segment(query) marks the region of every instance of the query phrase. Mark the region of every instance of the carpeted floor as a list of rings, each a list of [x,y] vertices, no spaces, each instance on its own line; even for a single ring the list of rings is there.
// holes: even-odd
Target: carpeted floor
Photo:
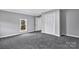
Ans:
[[[17,36],[13,37],[5,38],[0,39],[0,49],[78,49],[79,47],[79,38],[67,37],[68,36],[57,37],[55,36],[42,33],[27,33],[29,34],[24,34]]]

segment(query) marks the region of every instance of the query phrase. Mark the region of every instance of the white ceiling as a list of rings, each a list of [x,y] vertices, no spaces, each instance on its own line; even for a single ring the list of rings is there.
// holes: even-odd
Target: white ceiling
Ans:
[[[43,13],[46,12],[50,11],[51,10],[53,9],[4,9],[4,11],[14,12],[17,13],[26,14],[34,16],[38,16]]]

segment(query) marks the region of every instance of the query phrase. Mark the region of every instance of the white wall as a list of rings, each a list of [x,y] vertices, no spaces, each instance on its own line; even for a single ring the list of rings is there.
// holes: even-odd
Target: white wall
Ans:
[[[0,37],[3,36],[15,34],[20,33],[20,19],[27,19],[28,25],[27,24],[28,30],[28,32],[34,31],[34,17],[26,15],[19,14],[15,13],[12,13],[4,11],[0,11]]]
[[[66,20],[66,25],[64,25],[64,22],[62,25],[66,26],[66,30],[64,31],[66,31],[66,35],[70,36],[79,37],[79,10],[62,10],[63,20]],[[64,29],[64,28],[63,27],[63,29]]]
[[[42,14],[42,16],[38,18],[39,17],[36,18],[37,22],[37,24],[39,24],[37,27],[37,29],[41,29],[43,33],[52,34],[53,35],[60,36],[60,15],[59,17],[60,13],[60,10],[53,10],[55,11],[48,12],[44,14]],[[40,20],[41,18],[41,22]]]

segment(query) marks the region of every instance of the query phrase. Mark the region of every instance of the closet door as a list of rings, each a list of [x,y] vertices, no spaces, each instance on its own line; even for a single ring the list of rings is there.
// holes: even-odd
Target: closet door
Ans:
[[[55,13],[53,12],[49,12],[51,13],[44,14],[42,18],[43,18],[43,33],[52,34],[56,33],[55,32]]]

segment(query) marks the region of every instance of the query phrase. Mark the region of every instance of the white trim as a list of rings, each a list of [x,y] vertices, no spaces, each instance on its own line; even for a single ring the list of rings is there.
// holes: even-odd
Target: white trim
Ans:
[[[44,33],[45,34],[53,35],[58,37],[60,37],[60,35],[57,35],[57,34],[49,34],[49,33]],[[43,32],[42,32],[43,33]]]
[[[18,34],[14,34],[2,36],[0,38],[4,38],[14,36],[19,35],[24,33],[16,33]]]
[[[68,36],[79,38],[79,36],[70,34],[65,34]]]
[[[58,34],[52,34],[59,37],[61,36]]]

